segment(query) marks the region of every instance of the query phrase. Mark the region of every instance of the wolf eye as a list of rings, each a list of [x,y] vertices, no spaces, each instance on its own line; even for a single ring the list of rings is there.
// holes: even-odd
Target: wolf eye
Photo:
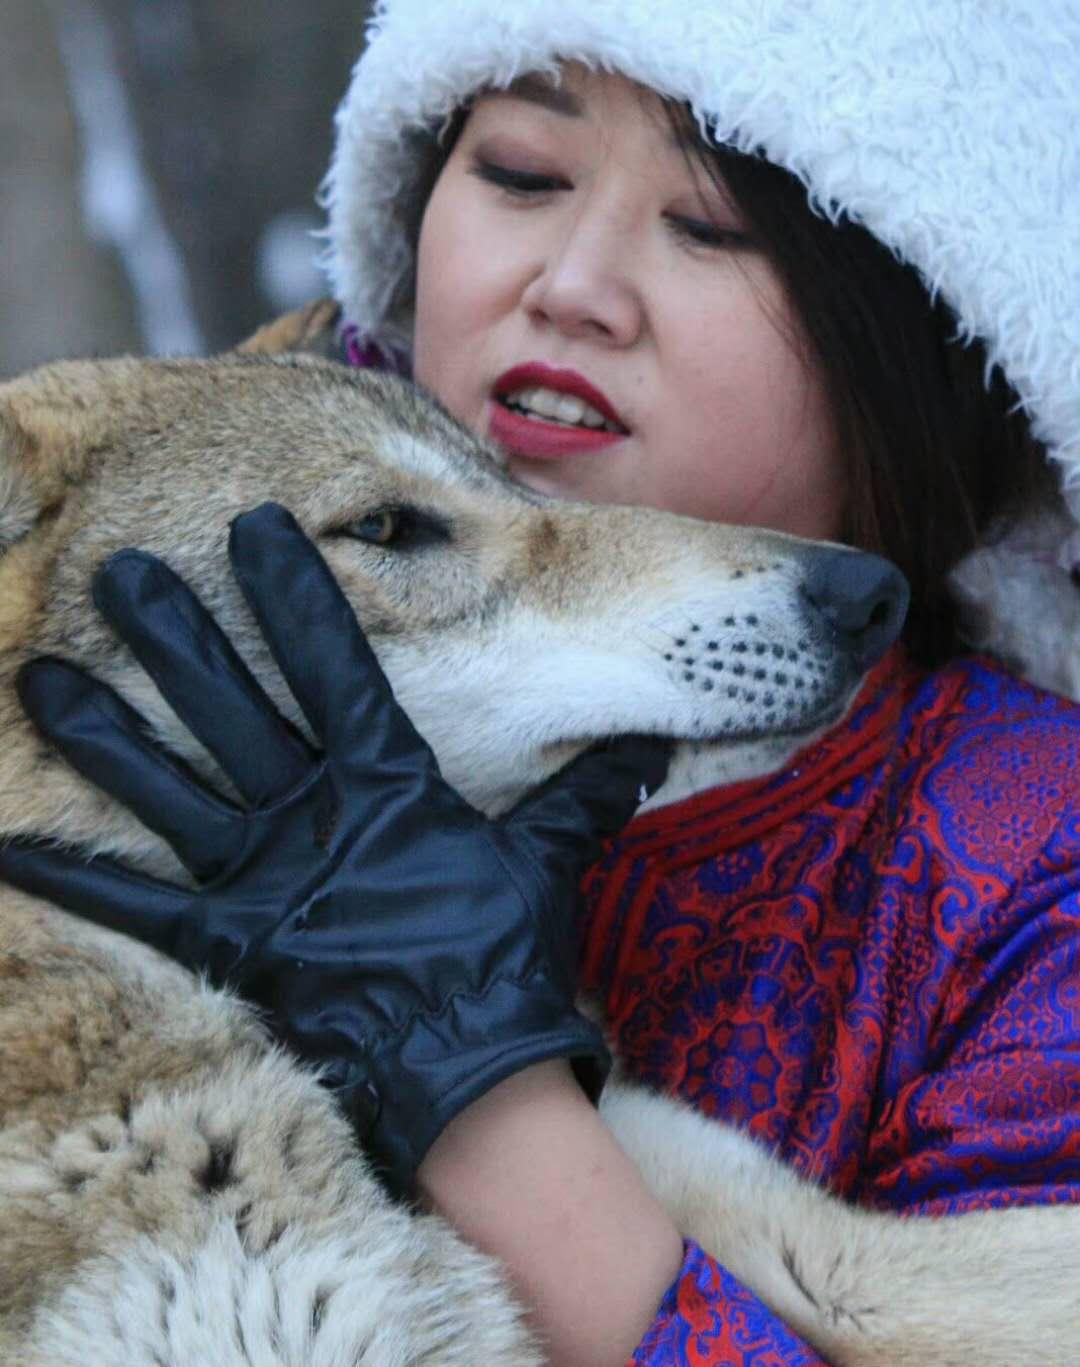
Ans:
[[[448,543],[451,538],[450,528],[442,519],[434,514],[412,507],[382,507],[341,526],[330,533],[397,551],[416,550],[438,543]]]
[[[395,539],[399,524],[399,513],[392,509],[380,509],[348,525],[346,529],[347,534],[359,540],[378,545],[388,545]]]

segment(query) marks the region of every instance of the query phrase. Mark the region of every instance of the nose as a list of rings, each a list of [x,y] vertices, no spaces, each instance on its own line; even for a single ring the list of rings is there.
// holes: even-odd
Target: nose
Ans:
[[[619,347],[631,346],[640,335],[644,321],[644,305],[634,274],[635,252],[617,216],[592,204],[568,222],[564,222],[552,236],[534,275],[523,292],[522,305],[532,319],[547,322],[565,336],[602,341]]]
[[[864,552],[827,548],[816,553],[808,566],[801,590],[803,596],[835,636],[839,645],[848,653],[857,669],[864,670],[877,661],[899,636],[908,608],[910,590],[904,575],[889,561],[879,556]]]

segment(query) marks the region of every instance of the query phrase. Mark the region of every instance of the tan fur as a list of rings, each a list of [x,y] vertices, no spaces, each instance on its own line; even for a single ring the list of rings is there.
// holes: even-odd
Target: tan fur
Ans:
[[[237,349],[238,353],[252,355],[273,355],[289,352],[311,351],[321,355],[332,346],[334,330],[340,316],[340,306],[332,299],[322,298],[267,323],[245,340]]]
[[[87,596],[92,568],[114,549],[134,543],[162,555],[195,586],[284,710],[301,723],[230,578],[225,551],[228,521],[268,497],[287,504],[326,552],[404,702],[434,746],[448,778],[493,813],[600,734],[654,729],[684,741],[660,802],[703,783],[765,770],[839,715],[856,685],[826,648],[807,642],[799,584],[814,546],[776,535],[702,525],[656,512],[553,504],[510,483],[491,452],[402,384],[306,360],[237,357],[210,362],[115,362],[56,366],[0,387],[0,832],[45,832],[180,878],[173,856],[124,811],[72,775],[29,728],[11,688],[18,664],[41,651],[77,659],[126,693],[164,739],[213,782],[222,778],[101,624]],[[272,1047],[249,1011],[145,949],[8,890],[0,890],[0,1362],[13,1367],[372,1364],[538,1363],[541,1357],[496,1269],[437,1220],[395,1207],[377,1188],[340,1118],[312,1078]],[[907,1222],[852,1209],[792,1175],[746,1139],[667,1100],[618,1084],[604,1095],[604,1114],[677,1220],[836,1364],[1079,1362],[1080,1210],[1045,1210]],[[772,711],[713,687],[706,668],[686,668],[678,642],[713,637],[721,659],[747,616],[797,655],[807,688]],[[375,509],[409,504],[441,518],[449,536],[425,551],[391,554],[342,530]],[[312,318],[300,315],[254,344],[257,351],[311,339]]]

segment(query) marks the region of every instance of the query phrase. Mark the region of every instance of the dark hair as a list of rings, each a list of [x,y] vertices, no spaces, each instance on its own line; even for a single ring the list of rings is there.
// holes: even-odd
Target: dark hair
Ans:
[[[940,297],[932,300],[921,278],[865,229],[843,216],[835,223],[812,210],[805,187],[795,176],[760,157],[702,144],[685,111],[672,106],[671,113],[687,152],[720,183],[742,212],[753,235],[778,272],[827,391],[837,444],[850,488],[842,540],[891,558],[908,577],[913,595],[905,636],[913,657],[932,665],[962,648],[955,608],[946,588],[946,573],[985,535],[991,523],[1046,495],[1052,483],[1044,449],[1031,435],[1013,390],[998,369],[989,377],[982,342],[962,343],[956,316]]]
[[[758,156],[704,142],[689,108],[667,101],[664,107],[687,157],[733,199],[756,242],[778,271],[802,334],[793,341],[809,350],[805,360],[822,375],[849,490],[842,538],[847,544],[886,555],[907,575],[912,594],[905,639],[914,658],[929,666],[963,649],[956,609],[947,591],[946,574],[986,534],[992,523],[1047,496],[1053,484],[1043,447],[1033,439],[1014,392],[998,369],[990,377],[982,342],[962,343],[956,316],[941,298],[932,299],[921,278],[866,230],[843,215],[834,222],[813,210],[805,186],[791,173]],[[465,107],[444,128],[435,160],[429,162],[410,216],[417,236],[422,208],[468,117]]]

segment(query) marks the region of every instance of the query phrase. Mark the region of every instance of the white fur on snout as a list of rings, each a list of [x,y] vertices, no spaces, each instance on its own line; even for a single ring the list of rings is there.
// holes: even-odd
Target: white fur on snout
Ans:
[[[584,745],[617,733],[659,734],[686,742],[676,754],[668,781],[648,803],[656,806],[704,787],[773,770],[840,714],[851,696],[852,682],[834,651],[816,639],[806,619],[796,565],[789,563],[742,578],[703,576],[676,595],[635,584],[609,603],[602,615],[574,622],[523,603],[510,604],[495,621],[481,628],[476,623],[417,642],[402,637],[378,640],[377,650],[398,698],[435,751],[446,778],[486,811],[502,811]]]

